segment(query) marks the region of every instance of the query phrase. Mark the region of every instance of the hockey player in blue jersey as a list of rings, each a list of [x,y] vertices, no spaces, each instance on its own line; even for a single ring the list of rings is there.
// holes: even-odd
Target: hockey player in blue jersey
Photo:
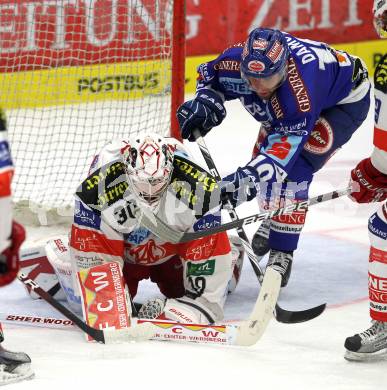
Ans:
[[[261,125],[259,134],[252,158],[247,164],[224,178],[221,184],[222,195],[227,196],[235,206],[258,197],[265,207],[277,207],[286,202],[297,202],[305,200],[314,175],[339,148],[347,142],[366,118],[370,104],[370,84],[366,67],[362,60],[343,51],[338,51],[321,42],[300,39],[279,30],[256,28],[249,35],[245,42],[231,46],[214,60],[200,65],[195,98],[184,103],[179,107],[177,114],[183,138],[194,142],[193,130],[198,129],[203,137],[214,127],[220,125],[226,116],[225,102],[238,98],[244,107]],[[270,251],[268,265],[280,271],[283,277],[282,286],[286,286],[290,273],[294,251],[297,247],[300,234],[305,222],[305,212],[299,212],[275,218],[263,223],[253,237],[253,249],[260,258]]]

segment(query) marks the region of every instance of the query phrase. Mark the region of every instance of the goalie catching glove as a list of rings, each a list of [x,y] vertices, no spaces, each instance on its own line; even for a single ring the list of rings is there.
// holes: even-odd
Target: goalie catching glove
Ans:
[[[226,111],[221,98],[217,93],[209,89],[199,90],[195,98],[184,103],[177,109],[177,119],[178,119],[183,139],[187,139],[192,142],[194,142],[193,130],[198,129],[200,132],[201,136],[205,136],[212,128],[221,124],[226,115]]]
[[[206,324],[211,324],[222,319],[223,316],[221,308],[215,304],[211,304],[203,298],[201,297],[194,299],[184,296],[185,297],[174,299],[168,299],[164,300],[159,298],[149,300],[143,304],[138,313],[138,318],[143,319],[148,319],[171,320],[178,322],[197,324],[205,323]]]

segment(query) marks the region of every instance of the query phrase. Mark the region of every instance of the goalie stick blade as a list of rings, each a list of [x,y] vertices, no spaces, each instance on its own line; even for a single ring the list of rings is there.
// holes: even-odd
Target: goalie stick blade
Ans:
[[[111,344],[116,343],[133,341],[134,342],[145,341],[150,339],[155,336],[156,331],[154,327],[151,323],[142,323],[136,325],[129,328],[119,329],[107,329],[103,330],[104,342],[106,344]]]
[[[265,274],[258,298],[251,314],[249,320],[242,322],[237,332],[236,340],[235,344],[241,346],[251,346],[257,343],[257,342],[262,336],[273,316],[273,314],[279,294],[281,286],[281,274],[272,268],[268,268]]]
[[[146,319],[137,319],[137,324],[143,324],[147,323],[151,324],[154,331],[152,338],[152,340],[163,341],[169,341],[185,343],[192,343],[231,346],[235,345],[236,334],[240,324],[241,323],[205,324],[181,323],[170,320]]]
[[[317,317],[324,312],[325,308],[326,308],[326,304],[321,304],[321,305],[308,309],[300,311],[289,311],[282,308],[277,305],[275,309],[275,313],[277,321],[283,323],[291,324],[305,322],[313,319]]]

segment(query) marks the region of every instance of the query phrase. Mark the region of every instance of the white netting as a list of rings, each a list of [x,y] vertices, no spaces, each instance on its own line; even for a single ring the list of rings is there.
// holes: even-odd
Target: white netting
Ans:
[[[0,92],[7,119],[12,153],[16,169],[14,184],[14,197],[17,202],[23,201],[46,208],[63,207],[72,204],[72,196],[81,178],[87,174],[88,168],[96,151],[113,138],[119,138],[146,131],[167,134],[170,130],[171,49],[172,0],[67,0],[31,2],[27,0],[10,1],[0,4]]]

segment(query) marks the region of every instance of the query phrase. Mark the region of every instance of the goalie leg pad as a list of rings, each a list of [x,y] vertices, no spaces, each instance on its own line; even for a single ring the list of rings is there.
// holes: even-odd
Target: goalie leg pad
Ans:
[[[244,247],[241,240],[238,236],[229,235],[230,244],[231,244],[232,268],[233,270],[231,278],[228,284],[228,293],[234,292],[239,282],[242,270],[245,252]]]
[[[73,267],[70,254],[68,240],[68,236],[63,236],[49,241],[45,247],[47,257],[57,276],[62,289],[66,295],[67,301],[72,309],[73,310],[78,313],[82,313],[82,309],[81,300]]]
[[[66,297],[64,292],[61,288],[56,272],[48,260],[45,247],[46,247],[47,240],[42,241],[38,241],[28,247],[22,248],[20,251],[20,268],[22,273],[28,276],[28,278],[36,282],[46,291],[56,299],[62,301],[66,301]],[[32,299],[39,299],[38,295],[26,286],[27,292]]]
[[[89,326],[99,329],[112,328],[119,329],[128,328],[131,324],[131,307],[128,303],[131,301],[125,285],[121,269],[119,263],[111,262],[86,269],[80,270],[77,274],[80,287],[84,318]],[[92,340],[89,336],[87,340]]]

